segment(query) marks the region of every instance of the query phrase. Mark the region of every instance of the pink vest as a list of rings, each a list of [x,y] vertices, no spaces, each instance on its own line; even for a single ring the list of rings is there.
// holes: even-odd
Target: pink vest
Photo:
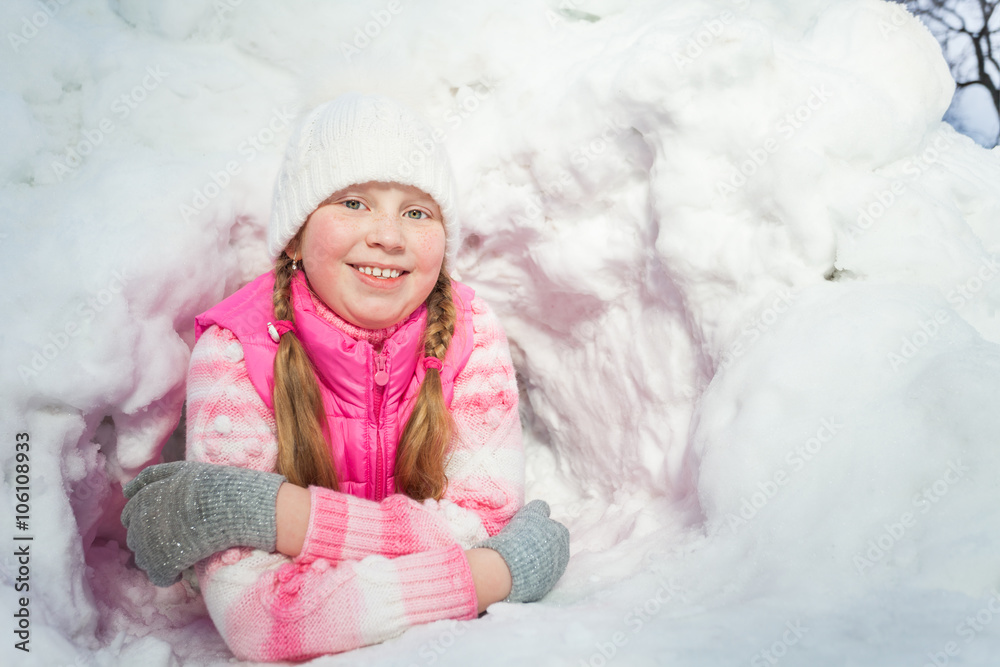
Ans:
[[[378,354],[369,342],[355,339],[322,318],[316,311],[302,272],[298,272],[292,280],[291,291],[296,333],[316,369],[331,438],[331,453],[341,492],[377,501],[395,492],[394,471],[398,439],[412,410],[426,370],[419,361],[422,354],[422,337],[426,320],[426,306],[421,305],[383,345]],[[272,303],[274,275],[265,273],[195,319],[196,340],[212,323],[233,332],[243,347],[249,379],[267,406],[273,411],[273,366],[278,347],[269,334],[267,324],[275,321]],[[475,292],[463,284],[451,283],[456,312],[455,332],[440,372],[446,405],[451,406],[455,378],[471,357],[473,338],[471,302]],[[380,378],[388,378],[383,386],[376,382],[376,371]]]

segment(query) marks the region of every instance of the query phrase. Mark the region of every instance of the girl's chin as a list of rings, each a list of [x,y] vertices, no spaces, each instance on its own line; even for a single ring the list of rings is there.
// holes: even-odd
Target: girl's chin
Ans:
[[[347,321],[364,329],[375,330],[387,328],[405,320],[417,308],[415,307],[404,313],[405,308],[382,309],[365,308],[352,309],[346,314],[338,312],[337,314]]]

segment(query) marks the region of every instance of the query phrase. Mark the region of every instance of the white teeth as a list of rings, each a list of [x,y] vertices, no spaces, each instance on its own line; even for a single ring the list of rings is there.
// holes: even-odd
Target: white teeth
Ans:
[[[376,267],[365,267],[357,266],[357,270],[362,273],[383,279],[388,278],[395,278],[402,274],[400,271],[395,269],[383,269]]]

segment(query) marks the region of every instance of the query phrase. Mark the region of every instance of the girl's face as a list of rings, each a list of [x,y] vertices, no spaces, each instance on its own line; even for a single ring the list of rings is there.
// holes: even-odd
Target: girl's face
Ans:
[[[293,240],[287,251],[289,255],[300,260],[312,289],[334,311],[344,319],[362,328],[381,329],[402,321],[422,304],[433,289],[442,267],[445,250],[445,234],[440,208],[429,195],[414,187],[393,183],[369,182],[350,186],[332,195],[309,216],[298,241]]]

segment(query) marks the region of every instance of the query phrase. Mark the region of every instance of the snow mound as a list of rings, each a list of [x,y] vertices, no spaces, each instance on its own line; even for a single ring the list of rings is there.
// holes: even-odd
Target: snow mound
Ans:
[[[159,591],[130,565],[119,517],[122,483],[151,461],[182,455],[184,380],[196,315],[268,268],[263,240],[272,183],[295,114],[343,90],[378,92],[404,98],[443,131],[459,177],[463,231],[460,274],[503,318],[520,376],[529,461],[529,496],[547,498],[573,533],[572,560],[563,581],[542,604],[497,606],[481,621],[419,626],[396,640],[316,664],[508,664],[520,657],[551,665],[879,664],[987,664],[1000,648],[995,565],[1000,546],[996,397],[1000,395],[1000,153],[985,151],[941,121],[955,88],[935,40],[898,5],[872,0],[541,1],[484,2],[188,0],[168,4],[143,0],[9,0],[0,15],[11,53],[0,61],[2,243],[8,287],[0,297],[10,317],[0,336],[4,535],[0,595],[9,613],[30,609],[30,654],[19,651],[9,633],[3,647],[16,665],[221,664],[230,659],[189,580]],[[31,536],[28,581],[14,553]],[[29,501],[16,498],[20,474],[29,477]]]

